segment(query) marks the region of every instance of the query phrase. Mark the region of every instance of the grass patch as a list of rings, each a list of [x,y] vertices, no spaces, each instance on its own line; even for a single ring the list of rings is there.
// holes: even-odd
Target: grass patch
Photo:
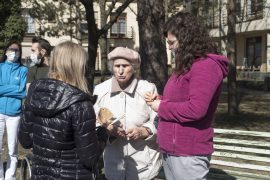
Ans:
[[[259,131],[266,131],[266,132],[270,130],[270,126],[268,125],[270,120],[270,91],[264,91],[258,86],[257,82],[250,82],[247,84],[252,84],[256,87],[253,89],[249,88],[245,88],[245,86],[241,86],[241,82],[238,89],[239,114],[232,116],[227,115],[228,110],[228,106],[227,102],[228,96],[227,89],[225,83],[223,90],[217,110],[216,114],[216,118],[214,123],[214,127],[228,129],[250,130]]]
[[[251,89],[256,90],[266,90],[266,86],[264,81],[257,81],[253,80],[255,81],[245,80],[238,80],[237,82],[239,87]]]

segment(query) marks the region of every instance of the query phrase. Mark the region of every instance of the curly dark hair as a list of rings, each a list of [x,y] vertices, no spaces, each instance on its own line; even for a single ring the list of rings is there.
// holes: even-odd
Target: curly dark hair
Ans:
[[[165,25],[163,32],[166,38],[169,33],[175,36],[178,41],[179,46],[176,51],[175,58],[175,67],[174,71],[178,74],[181,74],[188,71],[191,67],[194,61],[198,58],[202,57],[206,57],[208,53],[213,53],[218,54],[217,47],[210,37],[206,27],[205,27],[203,23],[199,21],[196,17],[191,15],[190,13],[184,12],[179,12],[168,20]]]

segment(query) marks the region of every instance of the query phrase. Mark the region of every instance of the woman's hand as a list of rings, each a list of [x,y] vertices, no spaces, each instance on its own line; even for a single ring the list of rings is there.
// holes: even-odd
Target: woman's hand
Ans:
[[[155,100],[159,100],[160,98],[160,96],[156,93],[147,92],[146,94],[145,92],[144,98],[146,102],[151,102]]]
[[[151,106],[152,102],[156,100],[160,100],[160,96],[156,93],[154,94],[150,92],[148,92],[144,95],[144,99],[149,106]]]
[[[148,92],[144,95],[144,99],[149,106],[156,112],[157,112],[159,107],[160,101],[160,96],[158,94],[154,94],[150,92]]]
[[[109,132],[110,135],[113,136],[117,137],[118,138],[124,138],[126,137],[126,133],[125,130],[124,130],[122,125],[118,126],[111,124],[110,124],[106,127]]]
[[[148,106],[149,105],[155,112],[157,112],[160,104],[161,100],[154,100],[153,102],[149,102]]]
[[[137,128],[132,128],[127,130],[126,132],[126,136],[131,140],[144,139],[148,137],[149,136],[149,132],[147,131],[145,127],[135,127]]]

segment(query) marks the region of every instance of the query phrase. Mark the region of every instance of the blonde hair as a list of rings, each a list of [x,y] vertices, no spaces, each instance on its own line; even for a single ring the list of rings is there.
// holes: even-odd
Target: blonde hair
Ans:
[[[89,94],[86,77],[85,78],[86,70],[86,65],[88,58],[86,51],[79,45],[69,41],[61,43],[54,48],[52,56],[50,60],[50,66],[49,77],[52,78],[57,79],[74,86]]]

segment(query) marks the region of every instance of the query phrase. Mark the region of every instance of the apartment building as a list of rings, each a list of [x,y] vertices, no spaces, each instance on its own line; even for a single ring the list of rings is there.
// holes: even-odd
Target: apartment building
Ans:
[[[245,71],[253,71],[270,72],[270,0],[236,0],[236,13],[237,17],[236,30],[236,47],[237,69]],[[107,48],[108,54],[114,47],[123,46],[139,50],[139,34],[137,20],[136,21],[137,5],[135,1],[129,5],[119,17],[114,25],[110,29],[107,34]],[[220,47],[221,52],[226,55],[226,39],[228,26],[227,25],[227,0],[205,0],[206,6],[199,11],[205,18],[207,24],[210,29],[210,34]],[[28,29],[23,44],[23,57],[30,56],[31,38],[36,34],[37,30],[48,23],[37,24],[35,20],[28,13],[31,8],[31,4],[23,4],[23,14],[28,24]],[[53,46],[65,40],[72,40],[76,42],[76,38],[72,38],[68,35],[64,35],[59,37],[52,37],[45,33],[44,37],[50,41]],[[94,8],[97,26],[100,27],[100,14],[99,5],[95,2]],[[100,59],[100,49],[98,49],[96,69],[100,70],[101,66]],[[85,32],[84,36],[87,35],[86,21],[81,21],[82,32]],[[87,39],[82,39],[82,45],[87,49]],[[192,0],[191,4],[183,6],[188,10],[192,4]],[[168,50],[169,65],[171,61],[171,55]],[[115,5],[120,7],[120,2]],[[109,20],[114,14],[107,19]]]
[[[237,69],[245,71],[253,71],[270,72],[270,0],[236,0],[236,47]],[[210,33],[211,35],[221,47],[221,51],[226,55],[226,39],[228,27],[227,24],[227,0],[218,0],[220,1],[209,0],[209,5],[205,12],[207,15],[207,24],[211,30]]]
[[[123,12],[118,18],[117,20],[109,30],[107,34],[107,49],[108,53],[115,47],[120,46],[132,48],[138,51],[139,45],[139,33],[137,21],[136,19],[137,5],[136,3],[131,3]],[[23,58],[27,58],[31,52],[31,41],[32,37],[36,35],[39,29],[51,23],[50,22],[38,23],[31,17],[30,12],[32,5],[30,4],[22,4],[23,11],[23,15],[28,25],[28,28],[22,44],[23,52]],[[57,37],[50,36],[47,31],[42,37],[46,38],[53,46],[57,45],[57,44],[66,40],[71,40],[75,42],[79,41],[75,38],[68,35],[68,34]],[[87,49],[87,24],[85,20],[81,20],[80,24],[82,36],[83,37],[81,41],[83,46]],[[94,7],[96,23],[100,28],[100,12],[98,3],[94,3]],[[100,70],[101,66],[100,57],[101,57],[100,52],[100,48],[98,48],[98,51],[96,65],[96,69]],[[63,17],[68,19],[70,15],[68,11]],[[108,20],[109,21],[116,13],[112,13]],[[120,3],[117,3],[116,6],[117,7],[121,5]],[[83,7],[80,8],[83,9]]]
[[[107,34],[107,54],[115,47],[120,46],[131,48],[139,51],[139,34],[137,18],[137,5],[136,1],[129,4],[129,5],[118,18],[117,20],[109,30]],[[40,28],[44,28],[41,26],[49,26],[47,25],[53,22],[46,22],[38,23],[33,19],[29,13],[33,5],[24,3],[22,5],[23,11],[23,15],[28,25],[28,28],[22,44],[23,50],[23,58],[27,58],[30,54],[31,44],[31,40],[34,35],[38,34]],[[57,37],[48,36],[50,35],[47,31],[42,37],[46,38],[53,46],[57,45],[57,44],[66,40],[71,40],[77,43],[77,39],[70,36],[68,34]],[[87,51],[88,42],[87,44],[87,24],[85,20],[81,20],[80,24],[82,35],[82,44]],[[94,7],[96,23],[100,29],[100,9],[98,3],[94,3]],[[98,47],[97,54],[96,66],[96,70],[101,70],[101,56],[100,47]],[[172,56],[169,50],[167,51],[168,57],[168,63],[170,64]],[[68,11],[67,14],[62,17],[68,19],[70,15]],[[108,17],[108,21],[116,14],[112,13],[110,17]],[[115,7],[117,8],[122,4],[116,3]],[[85,12],[81,12],[82,14]],[[50,0],[48,1],[54,1]],[[83,9],[83,7],[80,8]]]

